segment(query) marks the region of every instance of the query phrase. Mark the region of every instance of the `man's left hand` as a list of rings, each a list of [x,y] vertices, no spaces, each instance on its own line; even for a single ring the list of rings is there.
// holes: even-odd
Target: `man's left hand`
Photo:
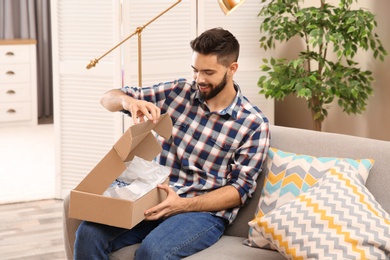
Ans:
[[[186,211],[186,206],[185,199],[178,196],[175,191],[166,184],[161,184],[156,187],[163,190],[167,193],[167,197],[164,201],[157,205],[149,209],[144,212],[145,218],[147,220],[155,220],[159,219],[163,217],[168,217]]]

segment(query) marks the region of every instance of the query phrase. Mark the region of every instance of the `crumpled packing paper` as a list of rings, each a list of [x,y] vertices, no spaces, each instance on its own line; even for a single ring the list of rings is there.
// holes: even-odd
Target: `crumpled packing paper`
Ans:
[[[110,186],[103,194],[105,196],[129,200],[134,201],[138,199],[153,189],[159,184],[163,182],[168,177],[170,173],[169,169],[153,161],[148,161],[136,156],[135,156],[132,161],[126,163],[127,168],[123,172]]]

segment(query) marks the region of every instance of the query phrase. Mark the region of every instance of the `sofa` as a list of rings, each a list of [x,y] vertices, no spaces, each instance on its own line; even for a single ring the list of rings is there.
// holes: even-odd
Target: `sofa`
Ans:
[[[314,156],[356,158],[370,158],[375,160],[375,164],[370,171],[367,181],[365,185],[385,211],[390,212],[390,197],[388,194],[388,187],[390,184],[390,142],[339,134],[313,131],[272,125],[270,126],[271,136],[271,147],[285,151],[301,154],[306,154]],[[264,173],[257,179],[258,187],[252,197],[244,207],[240,210],[238,215],[232,225],[228,226],[222,238],[214,245],[192,256],[187,259],[261,259],[284,259],[284,256],[277,251],[252,247],[242,244],[248,237],[248,222],[253,219],[256,211],[264,180]],[[64,214],[63,218],[64,238],[65,249],[68,259],[73,259],[73,246],[75,238],[75,232],[81,220],[67,218],[69,202],[69,196],[64,201]],[[113,253],[110,259],[132,259],[135,251],[139,245],[132,245],[124,248]]]

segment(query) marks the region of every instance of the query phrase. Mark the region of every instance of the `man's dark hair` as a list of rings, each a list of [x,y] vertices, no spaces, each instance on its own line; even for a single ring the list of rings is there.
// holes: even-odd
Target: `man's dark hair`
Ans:
[[[221,28],[214,28],[204,32],[199,36],[190,42],[191,47],[193,51],[197,52],[204,55],[217,55],[217,62],[227,67],[233,62],[237,62],[239,54],[239,50],[240,46],[236,38],[228,31]]]

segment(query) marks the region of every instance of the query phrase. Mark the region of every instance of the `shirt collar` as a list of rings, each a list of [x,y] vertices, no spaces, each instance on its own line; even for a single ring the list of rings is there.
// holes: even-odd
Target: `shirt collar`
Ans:
[[[238,107],[240,106],[242,98],[242,95],[241,90],[238,84],[234,82],[234,87],[237,93],[234,99],[230,105],[224,109],[218,112],[212,112],[222,116],[230,115],[233,119],[237,118]],[[195,100],[197,100],[203,107],[204,101],[202,97],[201,97],[198,89],[197,89],[195,81],[193,81],[192,88],[194,92],[192,95],[191,101],[190,101],[193,106]]]

